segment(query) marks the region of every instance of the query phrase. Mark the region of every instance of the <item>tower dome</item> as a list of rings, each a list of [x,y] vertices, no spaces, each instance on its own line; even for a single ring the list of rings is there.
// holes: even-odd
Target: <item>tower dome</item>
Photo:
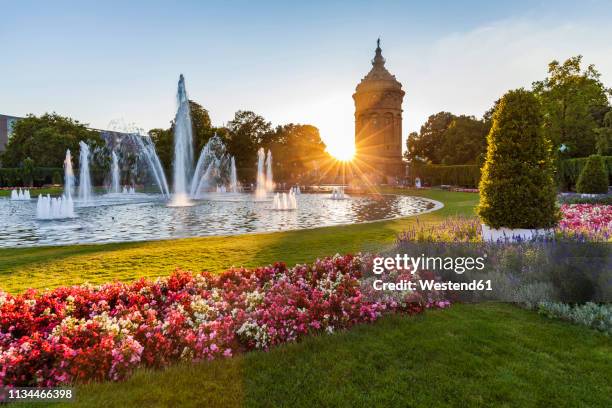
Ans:
[[[400,82],[386,69],[385,64],[386,61],[382,55],[382,50],[380,46],[380,39],[378,39],[374,58],[371,62],[372,64],[372,68],[356,87],[356,93],[370,90],[383,89],[401,90],[402,86]]]

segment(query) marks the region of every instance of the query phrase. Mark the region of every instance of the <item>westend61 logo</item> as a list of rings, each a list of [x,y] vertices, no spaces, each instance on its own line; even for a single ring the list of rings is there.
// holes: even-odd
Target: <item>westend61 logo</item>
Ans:
[[[482,271],[485,266],[486,254],[480,257],[452,257],[426,256],[422,254],[416,257],[405,254],[398,254],[393,257],[377,257],[373,259],[373,274],[380,275],[387,271],[407,272],[414,275],[420,271],[441,272],[453,272],[460,275],[467,271]],[[438,290],[469,291],[481,290],[492,291],[491,280],[474,280],[467,282],[454,282],[450,281],[442,282],[433,279],[425,280],[419,278],[415,281],[406,279],[395,282],[386,282],[382,279],[377,279],[372,282],[373,288],[378,291],[391,291]]]
[[[410,256],[406,254],[398,254],[394,257],[378,257],[374,258],[373,269],[374,274],[380,275],[386,270],[410,271],[412,274],[416,273],[420,270],[437,271],[453,271],[458,274],[462,274],[467,271],[477,270],[480,271],[485,267],[484,263],[486,254],[481,257],[428,257],[423,254],[417,257]]]

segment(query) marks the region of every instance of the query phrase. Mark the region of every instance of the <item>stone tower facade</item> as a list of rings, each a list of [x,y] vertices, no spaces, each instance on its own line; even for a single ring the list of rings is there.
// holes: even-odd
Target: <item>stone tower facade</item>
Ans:
[[[382,55],[379,38],[372,63],[373,67],[357,86],[353,97],[355,104],[355,143],[357,164],[372,182],[380,183],[393,182],[403,174],[402,150],[402,104],[405,93],[400,82],[385,67],[385,60]]]

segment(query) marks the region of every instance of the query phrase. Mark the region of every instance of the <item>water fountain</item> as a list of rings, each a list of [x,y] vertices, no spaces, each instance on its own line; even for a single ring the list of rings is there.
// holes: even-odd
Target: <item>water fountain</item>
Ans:
[[[264,149],[261,147],[258,151],[258,158],[256,186],[255,196],[257,200],[262,200],[266,198],[268,192],[273,192],[274,186],[272,171],[272,156],[271,151],[268,151],[267,157]]]
[[[295,193],[291,189],[288,194],[286,193],[276,193],[274,197],[272,210],[277,210],[284,211],[291,210],[297,210],[297,202]]]
[[[271,150],[268,150],[267,154],[266,163],[266,191],[269,192],[273,192],[274,190],[274,185],[272,171],[272,154]]]
[[[166,196],[170,196],[170,192],[162,165],[155,148],[154,144],[148,135],[133,134],[128,138],[136,143],[139,147],[139,154],[143,155],[148,164],[156,183],[160,190],[161,194]]]
[[[331,199],[336,200],[344,200],[346,197],[344,191],[344,187],[342,186],[337,186],[332,188]]]
[[[74,175],[72,166],[71,153],[69,149],[67,149],[64,164],[64,196],[71,199],[72,195],[74,186]]]
[[[114,149],[111,154],[112,161],[111,170],[111,183],[109,193],[113,193],[116,194],[120,192],[120,173],[119,168],[118,157]]]
[[[18,190],[15,189],[11,191],[11,200],[14,201],[28,201],[31,199],[30,195],[30,191],[27,189],[22,190],[20,187]]]
[[[37,219],[46,220],[71,218],[75,217],[73,201],[71,197],[62,196],[55,198],[50,197],[50,195],[43,196],[39,195],[37,200],[36,217]]]
[[[196,186],[192,191],[191,197],[195,199],[199,199],[203,197],[203,193],[208,190],[211,186],[211,181],[215,172],[216,168],[216,163],[213,159],[208,165],[205,172],[200,178]],[[198,180],[194,179],[194,183]]]
[[[188,194],[188,186],[190,182],[191,176],[193,157],[193,141],[189,102],[185,87],[185,82],[184,77],[181,73],[179,80],[177,96],[178,108],[175,118],[174,129],[174,156],[173,167],[174,165],[173,196],[170,206],[189,206],[191,203]]]
[[[266,176],[264,171],[265,159],[265,152],[263,148],[258,149],[258,159],[257,172],[256,185],[256,189],[255,193],[256,199],[265,199],[267,191],[266,190]]]
[[[235,159],[227,153],[226,147],[221,138],[215,134],[206,144],[202,149],[195,170],[194,175],[191,182],[190,195],[192,199],[200,199],[204,197],[204,193],[208,191],[225,192],[230,191],[237,192],[237,177],[235,165]]]
[[[55,198],[51,198],[49,194],[45,196],[39,195],[38,197],[36,211],[36,218],[44,220],[54,219],[75,218],[74,205],[72,197],[72,190],[74,183],[74,177],[70,150],[67,149],[64,164],[64,192],[62,196]]]
[[[238,193],[239,189],[237,178],[237,174],[235,162],[235,159],[232,155],[231,159],[230,168],[230,191],[233,193]]]
[[[89,165],[90,155],[90,150],[88,145],[85,142],[81,141],[79,142],[80,150],[80,163],[79,182],[78,197],[80,201],[85,202],[90,202],[92,198],[92,189]]]
[[[121,194],[127,195],[131,195],[136,194],[135,189],[134,187],[128,186],[123,186],[121,192]]]

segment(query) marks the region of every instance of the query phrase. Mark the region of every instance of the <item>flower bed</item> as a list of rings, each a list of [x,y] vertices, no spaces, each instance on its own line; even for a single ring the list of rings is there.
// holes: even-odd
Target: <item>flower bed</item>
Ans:
[[[581,235],[591,240],[604,241],[608,241],[612,236],[612,206],[608,205],[588,204],[564,204],[561,206],[562,218],[557,228],[561,233]]]
[[[54,386],[67,383],[125,379],[137,366],[162,367],[179,360],[195,361],[225,357],[256,348],[263,349],[282,343],[294,341],[308,334],[331,332],[364,322],[372,322],[387,312],[421,313],[427,307],[446,307],[449,303],[438,293],[409,293],[402,297],[370,297],[362,291],[361,273],[370,261],[366,258],[348,255],[320,260],[311,265],[300,265],[290,269],[281,263],[252,270],[233,269],[219,275],[195,274],[178,270],[167,278],[152,281],[143,279],[130,284],[112,283],[96,287],[85,285],[59,288],[43,292],[30,291],[16,296],[0,292],[0,383],[6,386]]]
[[[555,229],[555,238],[560,240],[582,242],[586,241],[603,242],[612,240],[612,205],[590,204],[562,204],[560,208],[562,217],[558,225]],[[417,221],[397,236],[396,240],[399,244],[412,241],[429,242],[482,242],[481,231],[482,225],[480,220],[476,217],[447,217],[442,222],[433,224],[422,224]],[[549,238],[541,236],[536,239],[537,241],[548,240]]]

